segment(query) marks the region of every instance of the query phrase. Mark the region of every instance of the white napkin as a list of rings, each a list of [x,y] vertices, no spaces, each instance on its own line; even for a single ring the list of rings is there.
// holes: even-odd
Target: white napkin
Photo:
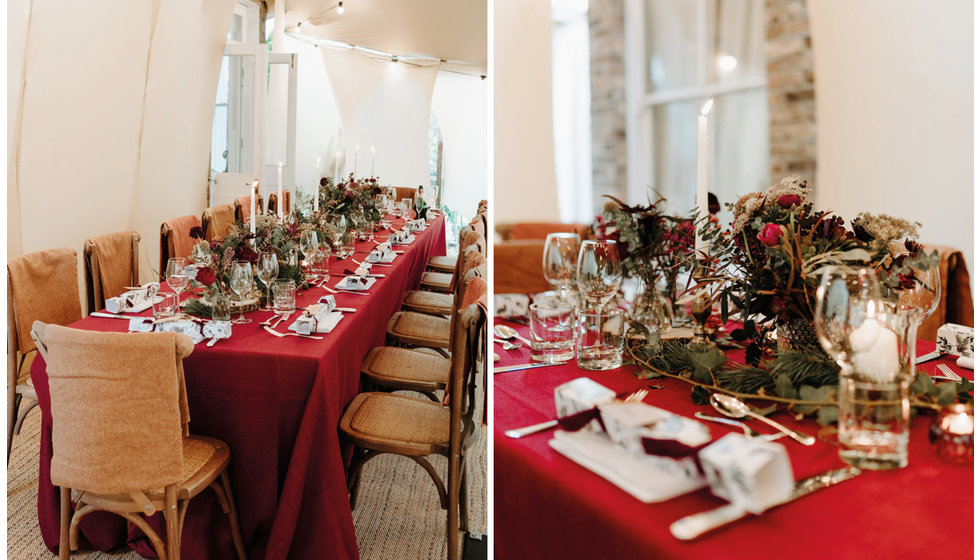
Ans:
[[[345,290],[366,291],[375,283],[376,279],[372,277],[364,277],[348,276],[338,281],[334,288]]]
[[[661,502],[706,486],[707,482],[698,472],[692,457],[679,460],[652,455],[636,456],[615,444],[603,434],[581,430],[577,432],[557,431],[549,444],[555,450],[589,470],[599,475],[644,503]]]
[[[330,310],[325,304],[310,305],[287,329],[301,334],[330,333],[337,325],[343,317],[343,313]]]
[[[164,299],[160,296],[156,296],[150,297],[148,290],[134,290],[123,293],[119,296],[106,299],[106,311],[116,314],[121,313],[139,313],[148,309],[153,305],[154,301],[158,302]]]

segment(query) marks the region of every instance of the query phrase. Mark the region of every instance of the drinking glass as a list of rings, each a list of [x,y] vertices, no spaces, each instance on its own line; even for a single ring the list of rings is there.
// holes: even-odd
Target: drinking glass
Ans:
[[[230,285],[233,291],[238,295],[240,300],[244,302],[246,294],[250,293],[252,286],[252,270],[249,261],[237,261],[232,264],[230,275]],[[251,319],[244,317],[244,305],[241,309],[240,316],[231,321],[236,324],[246,324],[251,322]]]
[[[530,352],[532,360],[547,363],[562,363],[571,359],[574,355],[574,306],[559,303],[535,303],[530,305]]]
[[[547,235],[543,255],[543,273],[546,280],[558,293],[559,298],[566,302],[575,283],[575,269],[581,241],[578,235],[574,233],[551,233]]]
[[[614,297],[622,281],[622,276],[617,245],[616,241],[590,241],[582,242],[578,255],[577,272],[577,282],[579,291],[587,304],[595,308],[600,308]]]
[[[310,266],[311,277],[316,279],[315,268],[316,259],[319,252],[319,241],[316,230],[306,230],[301,234],[300,243],[300,247],[304,255]]]
[[[358,230],[352,228],[347,230],[343,238],[343,258],[353,257],[355,253],[355,244],[358,237]]]
[[[397,218],[401,218],[403,214],[402,211],[402,207],[401,203],[397,202],[393,204],[392,211],[392,215]]]
[[[894,304],[896,313],[902,317],[903,330],[902,334],[903,344],[909,349],[908,358],[914,367],[916,357],[915,351],[918,328],[922,321],[933,313],[937,309],[941,294],[941,279],[938,266],[932,266],[928,269],[924,270],[908,267],[908,273],[902,277],[902,286],[895,288],[886,288],[883,293],[885,300]],[[910,258],[907,253],[896,258]]]
[[[166,272],[167,282],[176,294],[178,306],[176,307],[179,309],[180,294],[187,286],[189,282],[189,278],[185,271],[187,261],[183,258],[170,258],[168,262]]]
[[[412,219],[412,213],[413,203],[411,198],[405,198],[401,200],[402,210],[403,215],[406,220]]]
[[[590,370],[609,370],[619,368],[622,364],[622,357],[624,346],[624,327],[625,323],[623,310],[616,308],[605,310],[597,308],[594,309],[582,309],[577,312],[577,336],[578,340],[577,361],[578,368]]]
[[[290,279],[280,279],[274,281],[272,285],[274,306],[274,313],[281,315],[285,315],[295,311],[295,297],[296,285],[294,281]]]
[[[274,251],[267,251],[260,254],[258,262],[258,276],[262,281],[266,288],[266,303],[262,308],[263,311],[272,311],[271,292],[270,282],[278,277],[279,267],[277,255]]]
[[[178,300],[176,293],[161,292],[153,299],[152,308],[152,312],[154,319],[170,317],[174,316],[178,308],[177,304]]]
[[[888,469],[905,467],[908,460],[911,368],[902,364],[898,331],[904,318],[890,312],[881,297],[874,271],[866,268],[832,267],[823,273],[816,295],[814,324],[818,339],[825,351],[841,365],[838,390],[839,415],[838,420],[839,455],[843,461],[863,469]]]

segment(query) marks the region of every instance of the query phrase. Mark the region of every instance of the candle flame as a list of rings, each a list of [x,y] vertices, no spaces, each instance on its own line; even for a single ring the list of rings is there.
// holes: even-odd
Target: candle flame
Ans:
[[[702,107],[700,111],[700,115],[705,116],[709,113],[713,105],[713,98],[707,101]]]

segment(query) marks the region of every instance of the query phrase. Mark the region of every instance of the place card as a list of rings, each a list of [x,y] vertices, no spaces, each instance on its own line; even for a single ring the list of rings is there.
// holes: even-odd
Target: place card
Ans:
[[[772,506],[783,502],[789,498],[794,488],[794,478],[792,469],[785,447],[779,443],[750,438],[742,434],[730,433],[700,451],[699,458],[712,493],[752,513],[759,514]]]
[[[335,297],[332,295],[326,295],[321,297],[317,302],[325,307],[327,312],[333,311],[336,307]]]

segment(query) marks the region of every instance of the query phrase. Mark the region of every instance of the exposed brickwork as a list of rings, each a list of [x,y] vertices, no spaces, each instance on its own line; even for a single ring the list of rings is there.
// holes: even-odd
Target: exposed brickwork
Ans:
[[[592,150],[593,199],[596,210],[600,209],[605,200],[602,195],[609,194],[619,197],[625,197],[627,177],[626,172],[626,118],[624,45],[623,0],[590,0],[589,5]]]
[[[770,157],[771,179],[773,183],[788,175],[800,175],[814,184],[816,168],[816,129],[812,48],[806,0],[766,0],[767,34],[766,38],[768,83],[770,106]]]

